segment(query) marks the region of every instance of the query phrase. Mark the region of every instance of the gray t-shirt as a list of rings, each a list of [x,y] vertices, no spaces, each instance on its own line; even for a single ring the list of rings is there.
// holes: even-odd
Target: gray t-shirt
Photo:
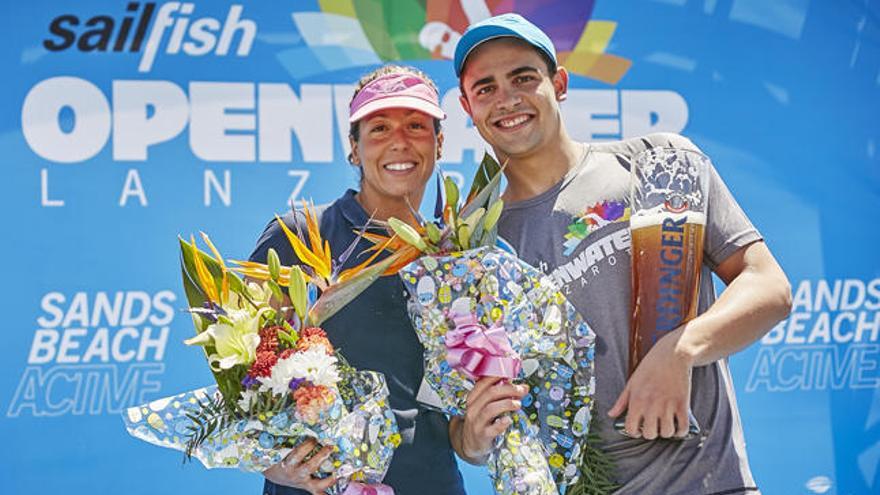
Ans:
[[[616,462],[618,481],[623,485],[618,494],[710,495],[756,493],[757,489],[749,468],[731,377],[726,359],[693,370],[691,406],[702,429],[701,437],[682,441],[629,439],[616,432],[607,413],[623,389],[627,380],[631,294],[631,262],[629,222],[625,213],[629,203],[630,166],[633,157],[645,149],[658,146],[698,150],[688,139],[674,134],[653,134],[645,137],[592,145],[583,161],[555,186],[537,197],[506,205],[499,224],[499,234],[513,245],[521,259],[545,272],[557,282],[597,335],[596,362],[596,401],[604,448]],[[700,289],[699,313],[704,312],[716,299],[710,271],[738,249],[762,239],[712,168],[705,236],[703,277]]]

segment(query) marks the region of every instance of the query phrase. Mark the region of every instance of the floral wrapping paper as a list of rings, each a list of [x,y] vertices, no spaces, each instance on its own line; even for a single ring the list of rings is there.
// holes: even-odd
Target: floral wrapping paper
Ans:
[[[473,381],[447,362],[446,332],[456,327],[452,317],[471,314],[484,326],[502,325],[522,364],[515,381],[528,383],[531,392],[522,400],[522,409],[512,416],[513,424],[497,441],[487,464],[497,493],[562,494],[579,476],[578,466],[590,422],[595,383],[593,368],[595,335],[588,325],[548,277],[505,251],[486,247],[442,256],[424,256],[404,267],[399,273],[410,295],[409,312],[419,338],[425,348],[425,379],[438,394],[447,414],[462,415]]]
[[[307,437],[316,438],[322,445],[336,445],[336,451],[322,468],[326,471],[334,470],[341,480],[335,487],[334,493],[341,493],[346,488],[349,479],[366,483],[380,483],[388,468],[395,448],[400,441],[396,420],[388,402],[388,390],[382,375],[376,372],[360,371],[351,381],[354,399],[345,402],[339,397],[314,424],[298,421],[292,407],[275,415],[238,420],[215,430],[192,455],[207,468],[238,468],[246,471],[261,472],[282,460],[294,446]],[[198,412],[199,404],[220,394],[216,386],[210,386],[127,409],[123,415],[127,430],[132,436],[159,446],[185,451],[189,429],[194,424],[186,415]]]

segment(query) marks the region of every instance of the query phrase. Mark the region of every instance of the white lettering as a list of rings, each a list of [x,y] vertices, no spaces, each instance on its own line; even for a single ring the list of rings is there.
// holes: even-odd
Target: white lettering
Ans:
[[[187,124],[188,116],[187,98],[180,87],[169,81],[122,81],[113,81],[113,159],[120,161],[129,160],[144,161],[148,158],[148,146],[169,140],[181,133]]]
[[[124,207],[127,203],[129,197],[133,196],[137,197],[141,206],[146,207],[148,204],[144,189],[137,169],[130,169],[127,174],[121,195],[118,203],[120,207]]]
[[[116,332],[113,339],[111,347],[111,353],[114,361],[121,362],[126,362],[131,360],[135,357],[135,352],[133,349],[126,352],[121,352],[123,338],[128,337],[135,339],[138,338],[138,333],[136,329],[129,327],[125,327]]]
[[[304,187],[311,173],[307,170],[288,170],[288,177],[298,177],[299,179],[296,185],[288,198],[288,204],[296,204],[299,199],[299,195]]]
[[[138,69],[139,72],[147,72],[151,69],[162,38],[165,30],[173,24],[173,19],[170,15],[179,8],[180,2],[167,2],[161,6],[151,29]]]
[[[216,54],[223,56],[228,53],[233,38],[237,31],[241,31],[242,33],[236,54],[243,57],[249,53],[257,31],[257,25],[251,20],[241,20],[240,18],[243,8],[241,5],[232,5],[226,18],[217,48]]]
[[[866,301],[865,308],[869,310],[876,310],[880,309],[880,279],[873,279],[867,286],[867,291],[869,296],[873,298],[873,301]]]
[[[301,149],[303,162],[333,162],[333,119],[331,89],[328,85],[302,84],[299,99],[288,84],[276,84],[264,83],[259,85],[259,132],[258,136],[260,161],[273,162],[288,162],[293,159],[290,135],[292,131],[296,136]]]
[[[818,280],[816,287],[816,299],[814,309],[817,311],[824,309],[835,311],[838,309],[843,281],[839,280],[834,281],[833,290],[830,288],[827,280]]]
[[[157,326],[167,325],[172,321],[174,314],[174,309],[169,303],[176,301],[176,297],[175,293],[169,290],[163,290],[154,295],[152,300],[153,304],[153,310],[158,312],[161,316],[157,314],[152,314],[149,319],[150,323]]]
[[[561,110],[569,132],[574,139],[593,142],[613,140],[619,138],[621,131],[619,112],[618,90],[569,90],[566,101],[561,105]]]
[[[211,197],[212,199],[211,189],[213,188],[219,196],[222,203],[226,206],[231,206],[231,173],[228,169],[223,172],[224,178],[224,184],[221,186],[216,176],[212,170],[205,170],[204,175],[204,206],[211,206]]]
[[[667,132],[680,133],[687,125],[689,114],[687,103],[681,95],[672,91],[645,91],[623,90],[621,94],[621,117],[623,138],[635,137],[657,132]]]
[[[806,280],[802,280],[795,291],[792,301],[792,311],[805,311],[809,312],[812,311],[812,287],[810,281]]]
[[[210,161],[252,162],[255,158],[255,139],[251,133],[243,134],[242,131],[255,131],[256,119],[252,112],[243,113],[254,109],[254,85],[250,83],[214,83],[192,82],[189,86],[191,105],[190,145],[194,155],[203,160]],[[236,110],[236,113],[227,113],[227,109]],[[237,131],[231,135],[226,131]]]
[[[810,318],[810,314],[806,313],[798,313],[790,315],[789,323],[787,331],[786,342],[793,344],[802,344],[806,342],[805,337],[797,334],[805,330],[805,326],[802,322]]]
[[[99,328],[96,332],[82,358],[82,362],[87,363],[91,361],[94,357],[98,357],[100,361],[105,363],[109,361],[110,354],[109,333],[107,328]]]
[[[108,102],[98,87],[83,79],[72,77],[53,77],[36,84],[26,95],[22,108],[21,118],[22,132],[30,148],[39,156],[47,160],[60,163],[72,163],[87,160],[98,154],[104,146],[110,134],[111,126],[111,115]],[[62,129],[59,121],[60,113],[65,108],[71,110],[73,117],[72,127],[68,132]]]
[[[123,307],[123,315],[121,324],[125,326],[136,326],[144,323],[150,311],[150,307],[151,299],[147,293],[142,291],[129,291]],[[136,306],[137,308],[139,303],[140,313],[134,313]]]
[[[197,20],[191,24],[189,32],[190,37],[195,41],[187,41],[183,43],[183,52],[191,56],[200,56],[208,53],[213,50],[216,43],[216,36],[214,33],[220,29],[220,23],[217,19],[206,17]]]
[[[148,350],[153,349],[153,360],[157,361],[161,361],[164,355],[164,351],[167,341],[169,331],[169,327],[161,327],[159,336],[155,338],[151,338],[153,328],[145,327],[142,333],[137,356],[137,361],[144,361],[146,357]]]
[[[65,312],[56,304],[63,304],[66,300],[63,294],[59,292],[50,292],[45,294],[41,300],[41,309],[45,312],[52,316],[52,319],[47,319],[41,316],[36,319],[37,323],[43,327],[54,327],[60,324]]]
[[[62,364],[73,364],[79,362],[79,355],[69,355],[70,352],[75,351],[80,348],[80,343],[74,339],[85,336],[88,332],[83,328],[74,328],[72,329],[67,329],[63,332],[58,350],[56,361]]]
[[[846,279],[843,283],[840,306],[840,310],[844,311],[855,310],[864,304],[866,293],[864,282],[856,279]]]
[[[48,170],[44,168],[40,171],[41,183],[41,207],[60,207],[65,205],[64,201],[55,199],[49,199],[48,186]]]
[[[84,292],[79,292],[74,295],[61,326],[68,327],[75,323],[84,327],[89,325],[88,304],[88,295]]]
[[[28,364],[44,364],[50,362],[54,359],[56,352],[56,345],[59,340],[59,331],[51,329],[38,329],[35,333],[28,359]]]

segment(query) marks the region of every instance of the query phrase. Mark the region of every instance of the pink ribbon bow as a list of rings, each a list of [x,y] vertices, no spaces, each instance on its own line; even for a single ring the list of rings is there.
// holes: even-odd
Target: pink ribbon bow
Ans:
[[[369,485],[357,482],[350,482],[342,495],[394,495],[394,491],[390,486],[383,484],[369,484]]]
[[[517,354],[512,348],[507,334],[503,327],[497,324],[488,329],[479,322],[474,314],[453,317],[456,327],[446,333],[445,340],[447,348],[447,361],[451,367],[458,370],[473,380],[488,376],[512,379],[518,375],[521,366],[521,362]]]

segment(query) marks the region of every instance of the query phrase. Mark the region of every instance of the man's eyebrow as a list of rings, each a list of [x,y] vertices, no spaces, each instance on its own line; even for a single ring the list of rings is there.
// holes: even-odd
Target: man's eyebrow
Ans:
[[[490,83],[494,81],[494,76],[489,76],[485,77],[476,81],[471,85],[470,89],[473,91],[477,86]]]
[[[513,77],[519,74],[527,72],[541,72],[537,67],[531,66],[525,65],[512,70],[505,76],[509,77]],[[490,83],[494,81],[494,76],[488,76],[474,82],[469,89],[472,91],[478,86]]]
[[[540,72],[538,68],[531,66],[522,66],[510,71],[507,75],[508,77],[512,77],[525,72]]]

